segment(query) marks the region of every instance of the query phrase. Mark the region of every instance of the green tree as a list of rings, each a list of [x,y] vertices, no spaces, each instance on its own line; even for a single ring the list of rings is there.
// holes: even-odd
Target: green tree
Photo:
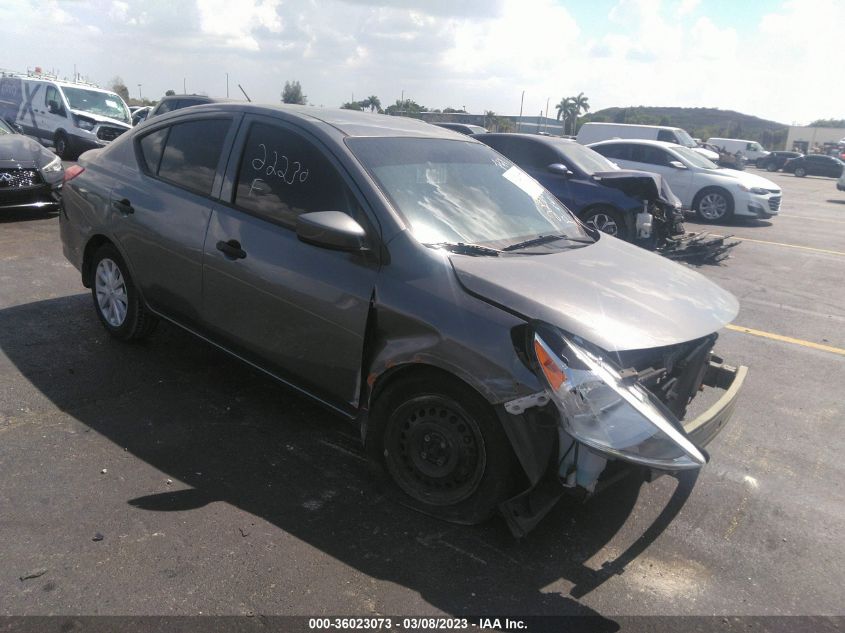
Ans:
[[[588,99],[582,91],[576,96],[571,98],[572,100],[574,114],[573,119],[572,133],[574,134],[577,130],[577,120],[580,115],[589,111],[590,107]]]
[[[563,134],[566,134],[567,126],[567,120],[571,114],[572,106],[572,97],[563,98],[555,107],[556,109],[556,117],[559,122],[562,118],[563,124]]]
[[[175,96],[175,91],[171,89],[170,89],[165,92],[165,96]]]
[[[122,98],[124,102],[128,102],[130,98],[129,91],[122,78],[116,76],[111,80],[110,85],[111,89]]]
[[[303,105],[307,104],[307,97],[302,93],[302,89],[299,80],[295,80],[293,81],[286,81],[281,95],[283,103],[290,104],[298,104]]]
[[[341,109],[360,111],[363,109],[360,102],[346,102],[341,105]]]
[[[371,95],[360,102],[361,108],[364,109],[369,108],[371,112],[382,112],[380,99],[376,95]]]

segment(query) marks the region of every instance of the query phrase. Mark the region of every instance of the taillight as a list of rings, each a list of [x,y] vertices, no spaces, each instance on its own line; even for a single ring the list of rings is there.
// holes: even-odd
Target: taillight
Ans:
[[[86,170],[78,164],[74,164],[65,169],[63,177],[63,183],[66,183],[79,175]]]

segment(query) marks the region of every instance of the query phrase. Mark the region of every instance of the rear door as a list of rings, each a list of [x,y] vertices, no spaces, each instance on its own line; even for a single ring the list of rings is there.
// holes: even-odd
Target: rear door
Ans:
[[[690,207],[692,200],[691,190],[692,188],[693,174],[691,170],[673,167],[670,162],[677,161],[676,157],[661,147],[639,144],[631,144],[631,163],[635,164],[637,169],[660,174],[666,179],[675,195],[680,198],[685,207]]]
[[[379,263],[376,248],[370,253],[353,253],[329,250],[300,241],[294,229],[298,215],[315,211],[343,211],[358,221],[367,231],[370,243],[378,243],[377,224],[365,210],[365,200],[327,148],[303,130],[274,118],[246,117],[229,163],[222,199],[229,202],[214,209],[204,247],[203,300],[203,326],[233,351],[279,377],[346,411],[358,407],[364,336]]]
[[[110,201],[115,235],[128,259],[135,280],[150,307],[185,325],[194,325],[198,320],[201,306],[203,241],[214,204],[213,195],[220,189],[225,149],[232,143],[238,115],[227,114],[180,118],[157,127],[134,139],[137,164],[125,166],[112,191]]]

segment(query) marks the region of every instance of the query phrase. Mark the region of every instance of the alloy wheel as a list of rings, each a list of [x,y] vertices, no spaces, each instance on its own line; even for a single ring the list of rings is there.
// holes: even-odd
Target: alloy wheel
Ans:
[[[119,267],[112,259],[104,258],[99,261],[95,273],[95,288],[98,306],[100,312],[105,320],[111,327],[118,328],[124,323],[128,309],[128,297],[126,283]]]
[[[599,212],[593,215],[587,220],[586,224],[597,230],[613,236],[618,236],[618,226],[615,220],[607,214]]]
[[[708,220],[718,220],[726,215],[728,207],[728,202],[724,195],[716,192],[710,192],[701,198],[698,209],[702,217]]]

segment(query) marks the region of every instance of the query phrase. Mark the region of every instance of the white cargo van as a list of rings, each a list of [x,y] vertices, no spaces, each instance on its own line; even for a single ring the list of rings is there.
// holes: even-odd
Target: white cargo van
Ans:
[[[26,135],[30,136],[47,146],[53,146],[61,158],[71,160],[86,150],[104,146],[131,127],[131,117],[126,103],[115,93],[90,84],[66,81],[42,75],[4,74],[0,78],[0,117],[18,124]]]
[[[716,161],[720,158],[717,153],[698,146],[690,134],[681,128],[666,126],[626,124],[599,122],[590,122],[582,125],[578,132],[576,139],[579,144],[585,145],[611,139],[634,139],[657,140],[680,145],[692,149],[712,161]]]
[[[750,163],[755,163],[759,159],[769,155],[769,151],[765,150],[758,142],[749,140],[714,137],[707,139],[707,143],[718,147],[731,154],[735,154],[739,153]]]

